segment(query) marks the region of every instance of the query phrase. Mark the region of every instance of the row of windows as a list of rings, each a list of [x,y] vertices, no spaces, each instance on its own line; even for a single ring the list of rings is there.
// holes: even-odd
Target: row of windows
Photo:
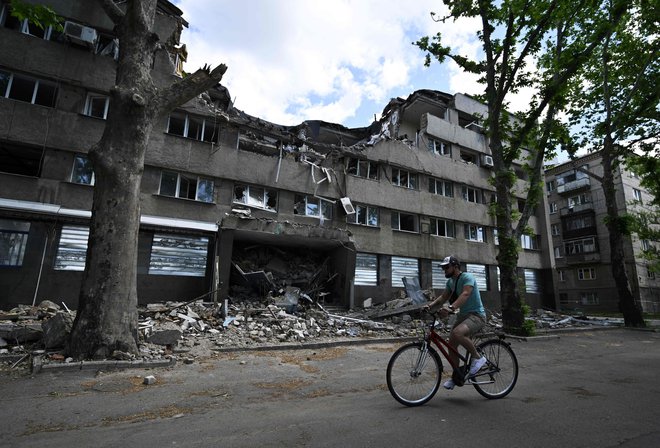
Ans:
[[[48,107],[54,107],[57,95],[58,88],[55,84],[35,78],[0,70],[0,97],[21,101]]]
[[[0,25],[6,28],[13,29],[21,33],[41,39],[62,43],[66,42],[73,43],[65,34],[53,28],[52,26],[40,27],[32,23],[27,19],[20,20],[10,14],[9,6],[6,4],[0,6]],[[103,56],[109,56],[117,60],[119,55],[119,42],[117,38],[110,34],[94,29],[95,37],[94,42],[85,43],[85,47],[92,50],[93,53]]]
[[[355,286],[379,286],[379,256],[375,254],[356,253]],[[403,277],[420,279],[419,260],[415,258],[391,256],[390,260],[391,266],[391,287],[404,287]],[[463,270],[474,275],[478,288],[482,291],[490,290],[489,271],[486,265],[481,264],[465,263]],[[534,269],[524,269],[523,273],[526,293],[541,294],[541,284],[539,271]],[[431,260],[432,285],[433,289],[444,289],[447,280],[440,265],[441,260]],[[496,273],[499,279],[499,267]]]
[[[208,244],[208,237],[203,237],[161,234],[154,234],[152,241],[148,274],[154,275],[169,275],[202,277],[206,275]],[[84,271],[89,233],[89,227],[64,225],[61,230],[53,268],[57,270],[70,271]],[[11,267],[18,267],[22,266],[27,245],[30,226],[29,222],[18,221],[0,220],[0,266]]]
[[[169,275],[202,277],[206,275],[208,244],[208,237],[161,234],[153,234],[148,273],[152,275]],[[86,256],[89,234],[89,227],[64,225],[61,230],[54,265],[54,270],[75,271],[84,271]],[[21,266],[26,249],[30,222],[0,220],[0,266]],[[355,285],[374,286],[378,285],[378,256],[374,254],[358,253],[356,257]],[[419,278],[419,260],[415,258],[401,257],[391,257],[393,287],[404,287],[402,277]],[[475,276],[479,288],[485,291],[489,289],[488,269],[486,265],[466,263],[465,270]],[[525,269],[524,274],[527,293],[540,293],[540,284],[537,270]],[[432,280],[433,288],[444,289],[446,279],[440,265],[440,260],[432,260]]]
[[[0,97],[21,101],[48,107],[55,107],[58,90],[57,85],[51,82],[0,70]],[[217,143],[219,126],[215,121],[177,111],[168,116],[167,133],[201,141]],[[89,92],[86,97],[82,113],[87,116],[103,119],[107,119],[110,101],[109,96],[104,94]]]
[[[214,199],[214,182],[209,179],[167,171],[162,171],[159,191],[159,195],[211,203]],[[233,203],[240,204],[273,212],[277,212],[278,198],[276,190],[250,185],[237,184],[234,188]],[[323,220],[331,220],[333,216],[334,203],[326,199],[303,195],[296,195],[294,201],[294,214],[304,216],[317,217]],[[373,227],[380,227],[380,210],[376,207],[356,203],[354,214],[349,214],[346,219],[348,223]],[[419,219],[418,215],[395,211],[391,212],[391,229],[400,231],[419,233]],[[79,155],[75,158],[71,182],[94,185],[94,175],[91,165],[85,156]],[[430,235],[452,238],[456,237],[456,222],[432,217],[429,228]],[[483,225],[464,223],[464,238],[468,241],[487,243],[486,229]],[[521,240],[521,248],[534,250],[538,249],[538,236],[522,235]]]

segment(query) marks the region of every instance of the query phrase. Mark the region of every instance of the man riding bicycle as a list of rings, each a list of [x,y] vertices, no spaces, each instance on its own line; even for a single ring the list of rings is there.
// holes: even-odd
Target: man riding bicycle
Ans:
[[[446,287],[442,295],[426,305],[425,310],[449,300],[448,308],[442,308],[439,313],[442,318],[447,317],[449,313],[458,310],[457,316],[450,333],[449,343],[453,348],[457,349],[459,345],[463,346],[471,355],[472,360],[469,371],[469,376],[475,375],[483,366],[487,359],[478,353],[470,337],[481,329],[486,324],[486,315],[474,276],[470,273],[460,271],[460,261],[455,256],[447,256],[440,264],[447,279]],[[453,389],[455,384],[452,378],[444,383],[443,387],[449,390]],[[450,352],[449,355],[456,366],[459,360],[454,352]]]

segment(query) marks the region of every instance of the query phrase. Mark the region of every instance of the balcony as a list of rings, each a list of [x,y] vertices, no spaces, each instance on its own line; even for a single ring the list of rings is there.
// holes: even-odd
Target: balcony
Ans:
[[[601,256],[599,252],[592,252],[590,253],[582,253],[578,254],[566,255],[563,258],[567,264],[571,265],[574,264],[584,264],[589,263],[600,262]]]
[[[592,211],[594,208],[592,202],[585,202],[587,203],[577,204],[570,207],[565,207],[560,209],[560,216],[562,217],[587,211]]]
[[[590,177],[585,177],[583,178],[574,180],[566,183],[562,185],[558,185],[556,190],[558,194],[564,194],[575,191],[588,188],[590,187]]]

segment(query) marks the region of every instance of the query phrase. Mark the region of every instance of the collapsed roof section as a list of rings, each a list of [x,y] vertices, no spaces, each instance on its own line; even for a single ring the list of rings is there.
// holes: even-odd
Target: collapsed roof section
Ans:
[[[475,101],[464,95],[457,101],[457,96],[433,90],[417,90],[406,98],[392,98],[383,110],[381,119],[366,127],[356,128],[348,128],[340,124],[326,122],[321,120],[307,120],[295,126],[287,126],[273,123],[250,115],[234,107],[229,93],[226,87],[219,85],[201,95],[182,108],[186,111],[205,115],[212,114],[220,121],[240,130],[240,148],[273,156],[279,156],[281,151],[288,153],[304,153],[309,156],[315,154],[320,158],[324,158],[334,151],[339,154],[359,152],[383,140],[393,140],[408,141],[408,135],[399,135],[399,122],[418,120],[421,115],[428,113],[438,116],[444,116],[448,108],[457,106],[457,102]]]

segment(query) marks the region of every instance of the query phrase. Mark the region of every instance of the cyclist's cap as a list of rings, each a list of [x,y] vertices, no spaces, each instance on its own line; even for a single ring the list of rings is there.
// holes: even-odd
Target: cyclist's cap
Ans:
[[[456,257],[452,256],[448,256],[444,258],[440,264],[440,266],[444,266],[449,265],[459,266],[460,264],[459,260]]]

